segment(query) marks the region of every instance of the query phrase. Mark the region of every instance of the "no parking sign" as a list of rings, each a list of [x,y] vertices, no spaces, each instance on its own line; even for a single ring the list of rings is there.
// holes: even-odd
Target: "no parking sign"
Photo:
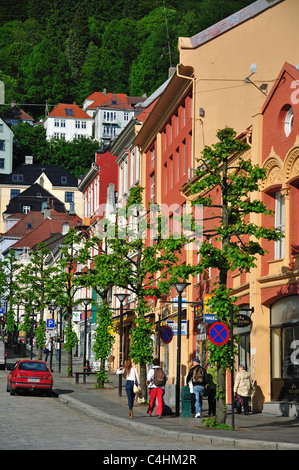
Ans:
[[[170,343],[173,337],[173,332],[172,328],[168,326],[164,326],[161,330],[161,337],[162,341],[166,344]]]
[[[220,322],[214,322],[211,326],[209,330],[209,338],[212,343],[218,346],[226,344],[229,338],[229,328],[224,323]]]

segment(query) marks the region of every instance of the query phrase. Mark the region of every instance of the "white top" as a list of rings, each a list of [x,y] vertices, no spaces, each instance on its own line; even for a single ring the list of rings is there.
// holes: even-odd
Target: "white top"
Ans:
[[[126,380],[134,381],[135,383],[135,379],[137,382],[139,386],[140,384],[138,373],[136,368],[132,366],[128,375],[127,373]],[[117,369],[116,374],[124,374],[125,370],[124,368],[120,368],[122,369]]]
[[[154,377],[154,369],[159,368],[161,367],[159,366],[153,366],[149,371],[147,375],[147,380],[149,383],[148,388],[160,388],[164,390],[165,390],[165,386],[161,386],[157,387],[156,386],[153,381]],[[166,374],[164,370],[166,381],[168,380],[167,374]]]

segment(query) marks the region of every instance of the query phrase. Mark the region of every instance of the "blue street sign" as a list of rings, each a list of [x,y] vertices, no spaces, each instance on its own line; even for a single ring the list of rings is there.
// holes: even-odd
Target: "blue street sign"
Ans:
[[[161,340],[166,344],[170,343],[173,337],[173,332],[172,328],[168,326],[164,326],[161,330]]]
[[[48,328],[54,328],[55,326],[55,320],[53,319],[47,319],[46,326]]]
[[[226,344],[229,338],[229,328],[224,323],[220,322],[214,322],[210,328],[209,331],[209,338],[212,343],[219,346],[222,345]]]
[[[4,313],[4,308],[1,307],[0,310],[0,315],[3,315]]]

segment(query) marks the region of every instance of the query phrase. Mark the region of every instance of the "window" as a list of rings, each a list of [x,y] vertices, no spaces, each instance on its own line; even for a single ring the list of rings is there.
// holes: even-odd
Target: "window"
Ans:
[[[59,127],[60,123],[60,120],[56,118],[54,120],[54,127]]]
[[[74,110],[69,108],[65,108],[65,112],[67,116],[74,116]]]
[[[27,214],[30,212],[31,207],[27,205],[23,205],[25,206],[22,206],[22,213]]]
[[[275,228],[279,230],[284,236],[285,233],[285,197],[279,191],[275,196]],[[275,260],[284,258],[285,252],[285,246],[284,237],[280,240],[275,242]]]
[[[272,399],[285,399],[298,400],[298,388],[293,390],[291,385],[299,379],[299,371],[298,354],[296,353],[299,330],[299,295],[292,295],[283,298],[274,303],[271,307],[271,368],[272,390]]]
[[[66,184],[67,182],[67,177],[65,176],[61,176],[61,182],[62,184]]]
[[[288,137],[292,129],[293,121],[293,109],[294,108],[290,107],[287,113],[285,118],[284,127],[285,135]]]
[[[65,127],[66,123],[65,125],[65,120],[64,119],[60,121],[60,123],[61,127]]]
[[[12,199],[20,194],[20,190],[18,189],[11,189],[10,195],[10,199]]]
[[[5,159],[4,158],[0,158],[0,169],[4,169],[5,167]]]
[[[65,202],[74,202],[74,192],[65,192]]]
[[[5,151],[5,140],[0,140],[0,149],[1,151]]]
[[[82,129],[86,129],[86,121],[82,121],[81,123],[81,127]]]
[[[150,175],[151,189],[151,195],[150,202],[153,203],[155,202],[155,173],[153,173]]]
[[[154,168],[155,164],[155,150],[154,146],[151,150],[151,168]]]
[[[76,120],[75,123],[75,128],[80,128],[80,121]]]
[[[13,174],[12,177],[12,181],[15,182],[23,182],[23,175],[21,174]]]
[[[3,125],[4,124],[0,123],[0,131],[2,134],[3,130]]]
[[[124,112],[124,121],[128,121],[129,119],[129,113],[128,112]]]

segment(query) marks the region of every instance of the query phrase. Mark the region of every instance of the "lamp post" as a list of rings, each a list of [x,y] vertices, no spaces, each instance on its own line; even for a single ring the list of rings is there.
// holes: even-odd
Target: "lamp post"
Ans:
[[[84,351],[83,368],[85,372],[86,368],[86,361],[87,343],[87,306],[91,303],[91,299],[82,299],[82,301],[85,307],[84,327]],[[86,380],[85,374],[84,377],[84,384]]]
[[[120,326],[119,330],[120,338],[119,343],[120,341],[119,350],[119,369],[122,365],[122,346],[123,326],[123,303],[126,298],[129,294],[121,293],[117,293],[119,294],[114,294],[118,299],[120,303]],[[122,374],[119,374],[119,396],[123,395],[122,394]]]
[[[176,404],[175,402],[176,410],[176,416],[180,416],[180,379],[181,357],[181,320],[182,294],[185,289],[190,283],[178,283],[173,284],[177,291],[178,295],[178,318],[177,341],[177,366],[176,389]]]
[[[48,307],[52,315],[52,319],[54,319],[54,313],[57,307],[57,304],[54,302],[52,302],[52,303],[48,305]],[[53,345],[54,347],[53,340],[53,336],[52,338],[52,342],[50,354],[50,369],[52,372],[53,355]]]

